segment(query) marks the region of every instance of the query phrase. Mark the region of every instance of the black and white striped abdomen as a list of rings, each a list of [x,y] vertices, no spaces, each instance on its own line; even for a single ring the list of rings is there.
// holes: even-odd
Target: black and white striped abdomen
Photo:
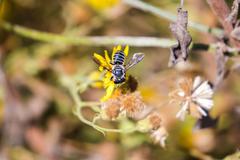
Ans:
[[[125,56],[124,52],[122,51],[117,51],[114,55],[113,60],[113,64],[118,64],[123,65],[124,64]]]

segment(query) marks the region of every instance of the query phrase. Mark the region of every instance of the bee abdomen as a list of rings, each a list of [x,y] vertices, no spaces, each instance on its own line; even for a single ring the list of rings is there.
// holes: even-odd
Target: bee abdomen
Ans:
[[[119,51],[117,52],[116,52],[113,58],[113,63],[116,64],[120,64],[120,65],[124,64],[125,56],[124,52],[120,51]]]

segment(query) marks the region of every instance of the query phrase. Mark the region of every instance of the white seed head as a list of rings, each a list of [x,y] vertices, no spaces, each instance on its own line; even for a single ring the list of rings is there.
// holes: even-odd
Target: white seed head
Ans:
[[[191,88],[191,92],[189,93],[183,88],[179,89],[181,90],[177,92],[177,95],[180,99],[181,108],[179,112],[176,115],[176,117],[182,120],[186,119],[185,118],[185,116],[189,111],[192,115],[194,114],[190,112],[190,106],[191,106],[195,107],[195,111],[199,112],[198,114],[202,115],[203,116],[207,116],[207,114],[206,110],[210,110],[214,104],[213,99],[212,101],[213,92],[214,94],[213,90],[208,82],[209,81],[202,81],[200,77],[198,76],[197,76],[192,83],[187,83],[190,81],[184,81],[185,85],[187,85]],[[191,86],[188,85],[193,85]],[[190,105],[193,104],[195,105]]]

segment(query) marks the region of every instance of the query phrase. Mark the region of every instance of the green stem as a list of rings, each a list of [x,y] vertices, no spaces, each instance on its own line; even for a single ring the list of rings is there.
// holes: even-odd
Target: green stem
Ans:
[[[68,83],[68,88],[72,97],[73,97],[74,101],[76,104],[75,110],[74,113],[82,122],[94,128],[104,134],[104,132],[109,132],[126,133],[131,133],[137,130],[135,129],[137,128],[131,128],[127,130],[113,129],[105,128],[97,125],[90,121],[86,120],[82,114],[81,109],[86,106],[90,106],[91,107],[96,106],[100,104],[99,102],[85,102],[81,100],[78,94],[78,91],[73,83]],[[70,82],[70,79],[66,80],[69,82]]]
[[[149,37],[135,37],[123,36],[119,37],[97,36],[82,36],[78,37],[70,36],[66,36],[38,31],[17,25],[13,25],[7,22],[2,22],[0,25],[4,30],[11,31],[15,33],[24,37],[29,38],[36,40],[52,43],[54,42],[57,43],[61,43],[77,45],[91,45],[95,46],[116,45],[123,45],[127,44],[131,46],[150,47],[157,47],[168,48],[172,47],[172,45],[176,44],[176,41],[174,40],[169,39],[165,38]],[[193,43],[190,48],[193,50],[205,50],[207,51],[212,45],[203,44],[197,43]]]
[[[27,38],[30,38],[36,40],[52,43],[60,43],[76,45],[98,46],[117,45],[125,45],[127,44],[131,46],[148,47],[159,47],[168,48],[177,42],[175,40],[171,40],[166,38],[146,37],[139,37],[121,36],[117,37],[105,36],[78,36],[80,37],[62,35],[50,33],[48,33],[31,29],[17,25],[13,25],[7,22],[2,21],[0,24],[0,27],[8,31],[10,31]]]
[[[105,132],[109,132],[122,133],[131,133],[136,131],[137,129],[134,127],[130,129],[126,130],[116,129],[105,128],[97,125],[92,122],[85,119],[82,114],[80,109],[83,107],[79,107],[78,106],[79,110],[73,113],[84,123],[94,128],[103,133]]]
[[[32,29],[31,29],[17,25],[13,25],[7,22],[1,21],[0,26],[1,27],[7,31],[11,31],[15,33],[24,37],[29,38],[36,40],[52,43],[60,43],[76,45],[102,46],[113,45],[125,45],[127,44],[131,46],[148,47],[156,47],[169,48],[178,43],[174,40],[169,39],[165,38],[149,37],[138,37],[122,36],[118,37],[100,36],[83,36],[77,37],[71,36],[67,36],[56,34],[43,32]],[[191,50],[197,50],[210,51],[216,48],[215,44],[192,43],[190,47]],[[230,51],[234,52],[233,55],[238,55],[239,53],[239,49],[232,48]]]
[[[176,15],[172,14],[172,13],[167,11],[160,8],[155,7],[142,1],[138,0],[122,0],[124,3],[132,7],[146,11],[151,13],[159,17],[172,21],[176,21],[177,17]],[[214,35],[218,37],[222,36],[224,32],[222,29],[216,28],[212,28],[203,24],[198,23],[191,21],[189,21],[189,27],[190,27],[201,32],[205,33],[209,33]]]

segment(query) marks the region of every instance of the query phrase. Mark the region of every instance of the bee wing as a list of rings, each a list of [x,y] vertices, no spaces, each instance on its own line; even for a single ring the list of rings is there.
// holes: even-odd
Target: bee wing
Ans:
[[[125,69],[128,70],[129,69],[138,63],[143,60],[144,56],[144,53],[135,53],[127,64],[126,63]]]
[[[107,59],[104,59],[101,55],[94,53],[93,58],[94,62],[97,64],[101,67],[103,67],[103,69],[105,69],[109,71],[111,71],[111,67],[106,60]]]

